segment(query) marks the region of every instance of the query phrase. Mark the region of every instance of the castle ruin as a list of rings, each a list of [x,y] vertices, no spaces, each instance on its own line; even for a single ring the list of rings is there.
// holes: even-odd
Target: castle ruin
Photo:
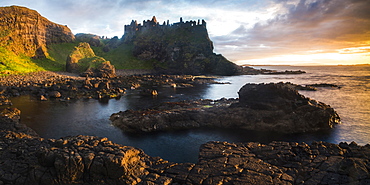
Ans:
[[[181,16],[180,20],[181,21],[176,23],[170,24],[169,21],[170,20],[164,21],[162,25],[158,22],[155,16],[153,16],[151,20],[144,20],[142,24],[138,23],[136,20],[132,20],[130,25],[125,25],[124,29],[126,33],[124,33],[126,38],[131,38],[138,32],[145,31],[149,31],[157,29],[161,29],[182,28],[187,28],[185,27],[194,28],[201,28],[206,29],[206,23],[204,20],[200,21],[201,20],[196,21],[192,21],[192,20],[184,22]]]

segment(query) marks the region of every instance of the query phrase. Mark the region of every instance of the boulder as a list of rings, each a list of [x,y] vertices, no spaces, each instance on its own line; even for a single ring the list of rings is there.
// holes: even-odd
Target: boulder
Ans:
[[[105,61],[95,67],[90,67],[84,72],[80,74],[80,76],[87,77],[95,77],[108,78],[112,78],[116,76],[115,68],[109,61]]]
[[[67,72],[76,73],[82,72],[86,70],[88,67],[88,62],[83,62],[80,60],[84,59],[91,58],[95,57],[95,54],[88,43],[84,42],[80,42],[78,46],[76,46],[72,52],[71,52],[67,58],[66,64],[66,68]]]
[[[253,109],[268,110],[266,109],[275,110],[280,109],[284,110],[289,111],[296,107],[307,103],[307,98],[300,94],[295,89],[291,88],[290,84],[284,83],[272,83],[268,84],[247,84],[242,87],[238,92],[239,98],[239,106],[247,106]]]
[[[49,97],[54,98],[60,98],[62,96],[60,92],[58,91],[51,91],[50,93],[49,91],[49,95],[48,93]]]
[[[108,61],[107,61],[103,58],[95,55],[89,44],[90,43],[82,42],[76,47],[75,48],[67,58],[66,67],[66,71],[74,73],[79,73],[81,77],[82,76],[87,77],[94,77],[111,78],[116,76],[115,69],[115,67]]]
[[[44,95],[40,95],[40,100],[43,101],[47,101],[48,100]]]

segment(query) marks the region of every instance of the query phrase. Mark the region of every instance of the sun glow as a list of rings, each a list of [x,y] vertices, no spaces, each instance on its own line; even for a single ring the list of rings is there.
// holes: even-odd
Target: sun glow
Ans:
[[[250,64],[254,65],[258,64],[258,65],[262,64],[271,65],[324,65],[343,65],[366,64],[370,64],[370,55],[366,53],[350,53],[352,54],[344,53],[316,53],[318,54],[295,55],[282,55],[264,58],[256,59],[244,60],[240,60],[235,63],[240,64]]]

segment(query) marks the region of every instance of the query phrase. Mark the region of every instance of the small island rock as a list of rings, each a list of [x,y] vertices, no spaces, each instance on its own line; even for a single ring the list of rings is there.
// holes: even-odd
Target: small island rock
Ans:
[[[330,129],[336,124],[340,123],[340,119],[337,113],[328,105],[305,97],[292,88],[291,83],[282,83],[272,84],[247,84],[239,90],[239,99],[204,100],[173,102],[165,103],[160,106],[149,109],[141,110],[128,110],[113,114],[110,119],[114,125],[126,132],[148,132],[164,130],[185,129],[201,127],[237,128],[260,131],[274,131],[284,133],[292,133],[311,132],[324,129]]]

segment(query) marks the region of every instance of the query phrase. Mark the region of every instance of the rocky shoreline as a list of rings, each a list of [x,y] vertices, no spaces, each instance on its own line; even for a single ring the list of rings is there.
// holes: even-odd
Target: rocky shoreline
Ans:
[[[167,184],[312,184],[370,184],[370,145],[360,146],[353,142],[336,144],[321,142],[314,142],[310,145],[304,143],[284,142],[275,142],[264,144],[254,142],[244,143],[210,142],[203,144],[200,148],[198,163],[175,163],[164,160],[158,157],[152,157],[147,155],[140,149],[113,143],[106,138],[100,138],[92,136],[76,136],[57,139],[45,139],[38,136],[33,130],[18,122],[20,111],[16,109],[9,109],[1,114],[0,123],[0,184],[120,184],[138,184],[142,185]]]
[[[88,99],[92,98],[96,99],[113,98],[118,98],[123,95],[124,95],[127,89],[137,91],[139,94],[148,96],[157,95],[155,87],[183,88],[190,87],[201,84],[209,84],[220,83],[214,80],[217,77],[211,77],[184,75],[162,75],[156,74],[152,75],[148,74],[138,75],[129,75],[132,73],[146,73],[149,71],[121,71],[120,74],[127,74],[127,76],[119,76],[112,78],[84,77],[80,77],[73,73],[61,72],[40,72],[23,75],[11,75],[0,78],[0,100],[2,104],[10,104],[9,97],[14,97],[22,95],[31,95],[36,97],[41,100],[47,100],[51,98],[56,98],[62,101],[67,101],[71,99]]]
[[[149,156],[140,149],[113,143],[106,138],[101,138],[93,136],[70,136],[57,139],[45,139],[38,136],[36,132],[19,122],[21,112],[15,108],[7,108],[0,112],[0,184],[133,184],[147,185],[162,184],[306,184],[370,184],[370,145],[360,146],[353,142],[336,144],[321,142],[314,142],[310,145],[302,143],[276,141],[268,144],[254,142],[244,143],[232,143],[213,141],[203,144],[199,150],[198,163],[176,163],[164,160],[158,157]],[[69,98],[103,98],[98,96],[92,97],[93,93],[114,91],[118,88],[136,90],[140,92],[147,92],[152,96],[152,87],[159,86],[173,88],[190,87],[194,85],[208,83],[217,83],[212,78],[188,76],[164,75],[153,75],[123,76],[109,79],[80,77],[65,73],[42,72],[33,75],[23,76],[14,76],[0,79],[2,99],[3,104],[10,104],[8,97],[27,94],[35,96],[45,95],[45,98],[55,98],[65,101]],[[193,111],[199,115],[199,111],[204,112],[215,110],[214,114],[234,116],[230,111],[223,114],[218,113],[226,107],[234,108],[234,113],[239,108],[243,113],[247,107],[250,112],[256,111],[256,115],[260,114],[262,109],[265,112],[281,110],[278,114],[295,110],[302,105],[324,113],[329,116],[327,120],[332,122],[319,122],[318,125],[296,126],[295,130],[304,131],[308,128],[320,128],[327,129],[333,126],[339,117],[332,108],[322,103],[301,96],[291,89],[299,87],[293,84],[272,84],[271,88],[284,89],[289,86],[288,92],[270,94],[258,88],[269,87],[264,85],[255,85],[244,87],[248,89],[258,89],[255,94],[247,94],[251,91],[239,90],[240,99],[202,100],[167,103],[161,106],[163,110],[171,108],[181,112]],[[312,123],[312,118],[322,120],[321,114],[305,115]],[[258,94],[276,97],[262,101],[257,98]],[[159,112],[156,110],[144,110],[140,115],[146,115]],[[52,91],[57,91],[62,95],[58,98],[50,96]],[[89,94],[88,88],[84,87],[89,80],[93,86]],[[99,88],[100,84],[109,84],[109,88]],[[263,115],[278,116],[271,112]],[[71,96],[71,92],[75,92],[77,96]],[[301,113],[307,113],[306,109],[302,109]],[[253,122],[265,119],[248,120]],[[75,89],[66,89],[65,87],[75,87]],[[304,121],[303,117],[300,124]]]
[[[272,131],[284,133],[293,133],[312,132],[320,130],[329,129],[340,123],[340,118],[333,108],[323,103],[303,96],[294,89],[296,86],[290,83],[280,83],[272,84],[246,84],[238,91],[239,99],[204,100],[173,102],[168,102],[156,107],[142,110],[128,110],[113,114],[110,118],[113,124],[125,132],[147,132],[197,128],[202,127],[235,128],[258,131]]]

